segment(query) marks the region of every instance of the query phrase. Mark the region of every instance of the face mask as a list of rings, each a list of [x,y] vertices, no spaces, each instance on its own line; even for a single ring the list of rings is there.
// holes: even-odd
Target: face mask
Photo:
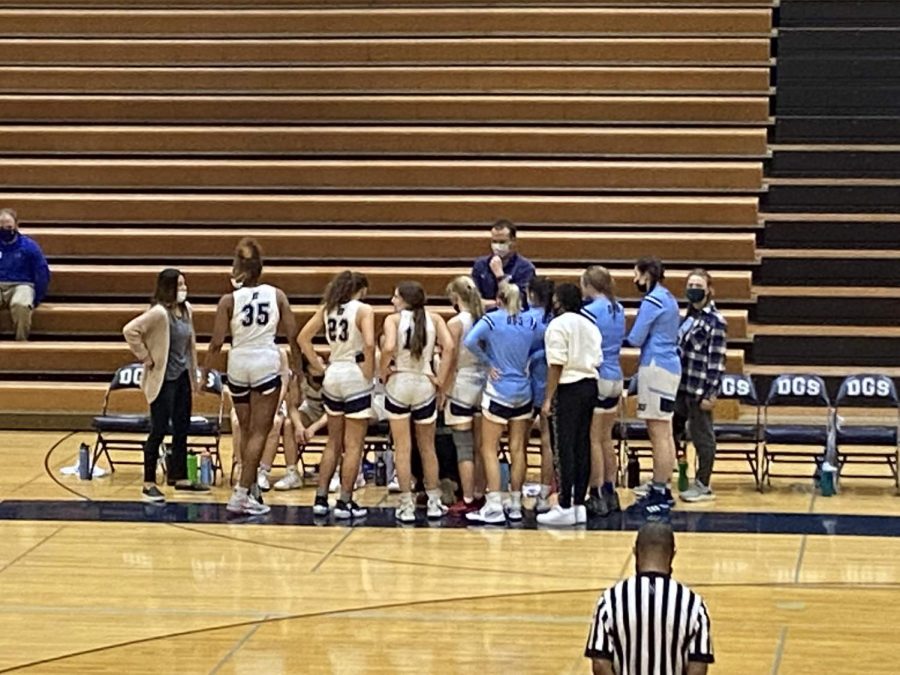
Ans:
[[[233,288],[233,289],[237,290],[241,289],[243,285],[243,281],[239,281],[232,277],[231,279],[230,277],[230,282]]]
[[[492,252],[496,255],[502,257],[507,255],[510,251],[510,243],[492,243],[491,246]]]
[[[639,282],[635,282],[635,285],[637,289],[640,293],[645,294],[648,292],[649,288],[647,283]]]
[[[176,301],[180,304],[186,302],[187,298],[187,290],[178,290],[176,296]]]
[[[698,304],[702,302],[706,297],[706,291],[701,288],[688,288],[686,292],[686,296],[689,302],[693,304]]]
[[[16,238],[17,234],[16,230],[3,228],[5,229],[0,229],[0,242],[7,244],[12,242]]]

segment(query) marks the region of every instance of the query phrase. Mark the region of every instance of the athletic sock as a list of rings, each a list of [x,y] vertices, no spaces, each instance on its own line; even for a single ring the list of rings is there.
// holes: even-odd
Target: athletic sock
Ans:
[[[345,502],[343,503],[348,503],[351,501],[352,497],[352,493],[341,490],[340,493],[340,501]]]
[[[551,492],[551,486],[547,484],[542,484],[540,487],[540,498],[546,499],[550,496]]]
[[[511,505],[515,507],[521,508],[522,495],[520,491],[514,491],[510,493],[510,497]]]

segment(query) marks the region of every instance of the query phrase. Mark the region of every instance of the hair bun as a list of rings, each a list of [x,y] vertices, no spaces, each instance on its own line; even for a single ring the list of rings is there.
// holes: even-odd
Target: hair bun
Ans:
[[[261,260],[262,254],[261,248],[258,242],[253,237],[246,237],[241,239],[236,248],[236,256],[244,260],[252,260],[257,261]]]

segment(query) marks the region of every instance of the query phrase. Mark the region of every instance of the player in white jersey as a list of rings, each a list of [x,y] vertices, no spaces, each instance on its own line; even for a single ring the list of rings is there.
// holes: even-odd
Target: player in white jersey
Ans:
[[[367,510],[353,501],[353,493],[360,465],[365,437],[371,412],[375,361],[374,314],[372,307],[362,301],[368,291],[368,281],[365,275],[347,270],[337,275],[326,288],[322,305],[304,327],[299,336],[298,341],[312,373],[318,375],[320,361],[313,344],[313,338],[323,329],[331,351],[322,386],[323,405],[328,417],[328,441],[320,463],[317,492],[313,509],[315,515],[327,515],[329,510],[328,497],[329,484],[340,458],[341,492],[334,511],[335,518],[346,519],[366,516]]]
[[[401,494],[395,517],[402,522],[414,522],[416,518],[412,494],[411,449],[412,444],[410,420],[414,423],[417,444],[422,462],[425,486],[428,497],[427,514],[428,518],[441,518],[448,510],[442,503],[435,443],[435,424],[437,416],[437,395],[445,390],[450,365],[456,349],[443,318],[425,309],[426,296],[423,287],[418,282],[406,281],[398,285],[391,300],[397,313],[385,318],[380,372],[385,385],[387,409],[395,452],[395,462]],[[443,350],[439,375],[435,377],[432,366],[436,344]]]
[[[227,505],[228,512],[255,515],[268,513],[269,509],[248,492],[256,480],[259,463],[279,404],[281,357],[275,342],[279,329],[288,337],[296,364],[300,359],[296,345],[297,327],[286,296],[280,289],[259,282],[263,268],[259,244],[253,238],[243,238],[236,248],[232,276],[233,292],[222,297],[218,304],[212,338],[207,352],[206,367],[210,366],[216,355],[221,352],[226,335],[230,332],[232,339],[228,363],[228,383],[240,424],[246,439],[243,450],[241,476]]]
[[[479,447],[481,438],[481,402],[488,371],[484,364],[463,345],[464,338],[484,313],[483,304],[480,294],[472,278],[468,276],[459,276],[448,285],[446,291],[449,299],[457,313],[447,324],[452,340],[457,347],[455,361],[448,366],[452,382],[448,384],[448,391],[444,414],[445,423],[451,428],[456,451],[462,498],[450,508],[450,513],[463,514],[477,510],[483,505],[485,485],[480,453],[475,453],[474,448]]]

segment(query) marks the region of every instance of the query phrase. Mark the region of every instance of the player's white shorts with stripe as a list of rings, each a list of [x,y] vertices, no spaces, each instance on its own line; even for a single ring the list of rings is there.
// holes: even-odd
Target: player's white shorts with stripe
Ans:
[[[329,365],[326,370],[322,388],[322,397],[324,409],[329,415],[338,416],[342,415],[351,419],[367,419],[371,417],[373,383],[365,377],[358,364],[351,362],[336,362]]]
[[[437,415],[436,404],[436,389],[430,378],[423,374],[410,372],[399,372],[390,377],[385,386],[386,401],[385,406],[389,419],[406,419],[411,417],[414,422],[420,424],[428,424],[435,421]]]
[[[640,419],[659,420],[667,420],[672,418],[675,406],[675,401],[681,377],[655,365],[651,364],[647,366],[640,366],[638,373],[638,402],[637,415]]]
[[[481,402],[487,377],[486,373],[480,369],[464,369],[457,373],[453,389],[449,396],[445,407],[444,416],[445,423],[449,426],[459,425],[469,422],[477,415],[481,415]]]
[[[324,403],[319,401],[313,403],[306,399],[299,407],[299,412],[305,416],[311,423],[320,419],[325,413]]]
[[[594,409],[594,414],[611,414],[616,412],[623,389],[623,380],[611,380],[600,378],[597,383],[598,397]]]
[[[227,371],[229,387],[234,403],[248,403],[250,396],[250,392],[254,391],[267,395],[280,390],[281,384],[281,378],[280,373],[282,368],[281,355],[277,347],[273,346],[269,348],[240,348],[231,350],[229,354]]]
[[[482,398],[482,413],[484,418],[493,422],[504,425],[511,421],[524,420],[532,420],[534,415],[533,406],[530,400],[519,406],[510,406],[491,398],[489,394],[485,392]]]

